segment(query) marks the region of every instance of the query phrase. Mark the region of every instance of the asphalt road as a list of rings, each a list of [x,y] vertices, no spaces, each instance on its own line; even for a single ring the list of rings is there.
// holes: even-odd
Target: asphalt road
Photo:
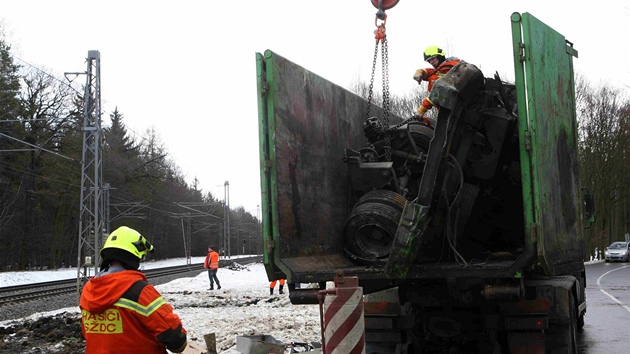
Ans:
[[[579,352],[591,354],[626,353],[630,353],[630,263],[612,263],[600,262],[586,265],[586,295],[587,311],[585,317],[585,326],[579,337]]]

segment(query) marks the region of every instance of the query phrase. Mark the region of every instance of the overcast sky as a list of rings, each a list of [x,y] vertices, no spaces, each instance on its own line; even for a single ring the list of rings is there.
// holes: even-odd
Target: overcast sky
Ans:
[[[269,49],[329,80],[347,88],[355,81],[369,82],[374,50],[375,9],[368,0],[318,1],[295,0],[161,1],[0,0],[0,18],[15,57],[63,78],[63,73],[85,71],[88,50],[100,50],[103,123],[109,126],[109,114],[117,107],[124,116],[126,126],[133,132],[140,134],[153,127],[190,184],[196,176],[202,189],[222,198],[224,181],[230,181],[230,206],[242,206],[255,216],[260,202],[260,180],[255,69],[255,53]],[[601,0],[588,6],[571,1],[454,1],[435,3],[413,0],[402,0],[387,13],[390,92],[403,94],[417,86],[411,78],[415,69],[428,66],[422,59],[422,50],[428,45],[441,45],[448,52],[480,67],[486,76],[492,76],[496,70],[504,79],[513,79],[510,16],[513,12],[529,12],[565,36],[579,52],[575,70],[596,85],[606,82],[627,90],[630,83],[630,70],[625,62],[630,56],[630,4],[616,0]],[[380,87],[380,76],[374,85]]]

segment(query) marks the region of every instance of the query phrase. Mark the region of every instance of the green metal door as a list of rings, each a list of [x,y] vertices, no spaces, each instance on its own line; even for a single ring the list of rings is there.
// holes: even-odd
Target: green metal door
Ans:
[[[527,244],[537,247],[539,264],[550,274],[569,274],[583,268],[583,248],[581,210],[581,197],[579,185],[577,131],[572,57],[577,57],[577,52],[564,36],[527,13],[522,14],[514,13],[512,19],[516,80],[519,103],[519,117],[521,145],[521,158],[523,173],[526,229],[530,231]]]

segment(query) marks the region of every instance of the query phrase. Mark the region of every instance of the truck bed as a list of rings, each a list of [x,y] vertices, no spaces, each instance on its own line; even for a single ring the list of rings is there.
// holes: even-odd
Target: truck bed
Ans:
[[[362,265],[352,259],[344,248],[344,226],[355,202],[349,181],[348,165],[343,162],[344,150],[364,145],[365,139],[362,127],[367,117],[367,101],[347,90],[271,51],[256,54],[259,112],[263,232],[265,243],[265,264],[270,278],[287,277],[290,283],[330,281],[339,270],[365,278],[387,278],[380,264]],[[439,256],[442,248],[438,239],[429,240],[429,247],[422,248],[408,276],[415,278],[487,274],[487,277],[513,276],[522,269],[536,263],[536,271],[549,275],[580,273],[583,268],[582,213],[577,164],[577,134],[571,57],[577,53],[562,36],[529,14],[522,15],[523,31],[518,21],[513,24],[516,76],[518,107],[518,118],[518,168],[522,176],[517,193],[502,205],[492,205],[492,195],[481,206],[487,210],[498,209],[509,212],[510,218],[477,214],[475,221],[462,225],[463,232],[481,237],[473,241],[484,245],[479,250],[469,251],[469,264],[463,265]],[[382,117],[382,108],[371,105],[370,116]],[[527,42],[526,55],[517,53],[521,41]],[[390,124],[402,122],[401,117],[390,115]],[[493,257],[494,253],[507,253],[508,257]],[[492,233],[478,231],[488,225]],[[473,210],[478,211],[479,196]]]

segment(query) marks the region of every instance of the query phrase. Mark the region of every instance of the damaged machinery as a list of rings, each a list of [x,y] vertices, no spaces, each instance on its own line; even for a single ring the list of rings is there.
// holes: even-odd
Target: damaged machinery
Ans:
[[[515,83],[507,83],[497,75],[486,77],[475,65],[462,61],[434,85],[429,98],[440,108],[435,118],[422,121],[391,115],[381,122],[384,109],[373,104],[365,117],[365,100],[271,51],[257,54],[257,64],[264,261],[269,279],[286,278],[293,304],[318,304],[328,282],[335,282],[338,297],[360,288],[363,295],[361,324],[364,328],[365,352],[410,354],[444,352],[456,353],[551,352],[577,353],[577,330],[583,326],[586,312],[583,230],[593,211],[580,186],[577,152],[577,130],[572,59],[578,56],[571,42],[529,13],[511,15]]]
[[[466,100],[459,100],[453,109],[443,108],[437,125],[435,120],[421,121],[411,118],[400,124],[384,128],[376,117],[366,119],[363,129],[367,144],[357,150],[347,149],[343,161],[348,165],[352,195],[356,202],[345,224],[344,234],[348,256],[362,264],[385,263],[390,256],[403,210],[408,202],[420,204],[427,211],[421,227],[425,229],[415,254],[416,262],[459,261],[465,264],[467,259],[483,260],[489,257],[515,255],[525,250],[522,241],[523,214],[509,206],[522,204],[515,86],[501,81],[499,77],[485,78],[474,65],[461,62],[446,76],[437,82],[432,100],[449,100],[439,95],[458,95],[461,90],[453,91],[452,80],[462,86],[462,75],[468,79],[463,89],[471,92]],[[430,156],[430,145],[435,133],[446,135],[447,125],[451,125],[449,137],[437,137]],[[479,221],[491,232],[485,233],[479,232]],[[428,174],[423,187],[422,181],[425,169]],[[435,242],[443,236],[447,237],[443,242]],[[448,245],[451,251],[447,252],[442,245]],[[432,223],[433,217],[441,220]],[[429,186],[429,179],[436,182]]]

